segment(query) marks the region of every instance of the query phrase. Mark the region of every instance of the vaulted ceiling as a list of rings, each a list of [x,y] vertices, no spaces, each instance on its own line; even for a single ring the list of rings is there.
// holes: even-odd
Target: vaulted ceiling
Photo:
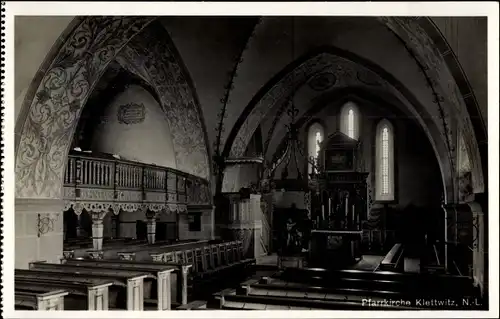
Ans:
[[[452,179],[458,130],[474,135],[478,133],[473,127],[458,85],[447,83],[454,78],[443,61],[445,57],[434,34],[432,39],[415,18],[337,17],[280,17],[242,18],[161,18],[162,24],[169,33],[193,79],[202,109],[212,152],[231,157],[243,156],[250,140],[257,128],[262,128],[263,140],[274,149],[282,139],[287,118],[284,114],[286,101],[293,97],[300,111],[299,118],[310,116],[313,105],[344,97],[347,88],[356,89],[359,94],[370,95],[383,103],[397,107],[401,112],[414,119],[426,133],[436,153],[445,180]],[[477,142],[469,141],[469,148],[472,154],[478,149]],[[481,171],[479,160],[475,172]]]
[[[471,159],[475,187],[480,191],[484,188],[483,168],[486,158],[483,142],[487,140],[485,126],[485,115],[478,106],[473,92],[448,44],[429,18],[365,17],[304,17],[268,16],[264,17],[156,17],[109,21],[105,19],[89,22],[93,18],[77,18],[66,42],[62,40],[65,50],[53,53],[55,62],[46,74],[64,69],[71,70],[85,60],[91,74],[84,93],[73,107],[75,111],[78,103],[86,103],[89,95],[106,89],[106,85],[116,74],[108,71],[109,79],[101,76],[109,65],[107,59],[112,58],[114,67],[131,74],[149,86],[169,119],[179,169],[207,178],[212,175],[211,156],[238,157],[243,155],[258,127],[269,150],[275,148],[283,138],[286,119],[283,115],[285,103],[292,98],[299,109],[299,121],[305,122],[315,111],[335,100],[345,99],[350,96],[375,101],[414,119],[427,135],[440,165],[444,184],[452,187],[456,156],[457,132],[462,132]],[[99,45],[114,45],[113,50],[101,51],[100,60],[87,61],[71,43],[82,31],[87,38],[93,36],[89,30],[94,28],[103,36],[92,50],[100,50]],[[24,160],[16,161],[19,172],[29,168],[30,163],[38,159],[21,150],[20,156],[29,156]],[[33,111],[45,105],[29,95],[24,101]],[[60,152],[51,141],[45,140],[49,152]],[[17,136],[27,136],[32,127],[20,124],[19,129],[29,130]],[[132,25],[129,30],[117,31],[124,23]],[[24,150],[26,142],[20,137],[20,149]],[[115,34],[122,37],[106,44]],[[39,94],[57,88],[45,87]],[[66,52],[74,55],[71,65]],[[59,173],[59,165],[54,171],[54,179]],[[41,81],[39,90],[48,82]],[[74,118],[79,119],[79,110]]]

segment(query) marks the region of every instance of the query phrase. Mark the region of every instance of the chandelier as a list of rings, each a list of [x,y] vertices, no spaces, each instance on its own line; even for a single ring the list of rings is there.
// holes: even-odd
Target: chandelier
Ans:
[[[284,185],[289,185],[295,188],[307,189],[311,188],[308,183],[318,171],[317,158],[308,156],[304,154],[305,148],[299,137],[300,128],[296,121],[299,111],[294,103],[295,93],[295,81],[292,79],[292,91],[288,100],[284,102],[288,104],[286,112],[289,118],[289,123],[285,125],[287,131],[284,141],[277,149],[270,163],[266,164],[261,176],[260,181],[261,189],[270,189],[274,187],[273,183],[275,179],[275,174],[278,168],[282,166],[281,173],[281,181],[288,181]],[[300,163],[307,164],[299,160],[304,158],[308,165],[312,165],[312,172],[311,179],[304,178],[303,168]],[[289,179],[290,172],[296,170],[296,178]],[[292,39],[291,46],[292,57],[295,56],[293,41]],[[292,19],[292,34],[294,34],[294,24]],[[292,78],[296,75],[292,72]]]

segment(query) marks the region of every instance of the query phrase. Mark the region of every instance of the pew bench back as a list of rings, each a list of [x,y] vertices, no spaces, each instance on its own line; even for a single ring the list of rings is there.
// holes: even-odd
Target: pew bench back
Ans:
[[[403,258],[404,252],[404,248],[402,244],[400,243],[396,243],[391,249],[385,257],[381,262],[379,268],[381,270],[395,270],[399,269],[403,266],[404,256]]]
[[[127,271],[135,271],[149,273],[156,277],[156,280],[153,280],[152,286],[144,289],[144,298],[148,299],[157,304],[158,310],[170,310],[171,306],[172,300],[176,300],[177,296],[176,286],[177,284],[177,274],[174,272],[178,267],[153,263],[118,262],[114,263],[88,260],[67,260],[65,264],[80,267],[88,267],[100,269],[115,269]]]
[[[68,294],[64,299],[64,309],[69,310],[106,310],[109,308],[108,297],[108,290],[113,282],[107,281],[83,278],[42,278],[33,271],[27,271],[28,273],[21,275],[16,274],[15,279],[15,288],[18,289],[45,292],[53,290],[65,290]]]
[[[68,259],[68,263],[76,262],[89,263],[93,263],[98,266],[128,269],[128,267],[147,267],[153,269],[164,269],[167,267],[171,267],[175,270],[171,274],[171,300],[181,304],[187,304],[187,287],[188,275],[192,266],[173,262],[165,263],[150,261],[136,261],[113,259],[96,260],[98,261],[83,259],[76,259],[73,261]]]
[[[68,292],[64,290],[56,290],[49,288],[44,290],[36,289],[31,289],[28,287],[15,287],[15,305],[16,309],[21,310],[25,309],[45,311],[48,310],[64,310],[64,297],[68,295]]]
[[[110,288],[110,306],[120,308],[124,307],[128,310],[143,310],[144,302],[143,292],[144,290],[144,278],[154,278],[151,274],[142,272],[126,271],[122,271],[115,269],[103,269],[84,267],[79,267],[63,264],[53,264],[39,262],[30,264],[31,271],[36,271],[39,275],[49,279],[54,276],[78,277],[100,279],[110,279],[113,283],[113,287]],[[122,300],[126,297],[126,305],[123,305]]]

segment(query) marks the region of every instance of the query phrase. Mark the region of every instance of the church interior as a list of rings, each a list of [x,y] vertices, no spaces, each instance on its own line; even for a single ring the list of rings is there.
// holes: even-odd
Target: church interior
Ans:
[[[479,17],[238,16],[16,16],[15,21],[15,310],[269,310],[273,309],[372,310],[488,309],[488,179],[487,22]]]

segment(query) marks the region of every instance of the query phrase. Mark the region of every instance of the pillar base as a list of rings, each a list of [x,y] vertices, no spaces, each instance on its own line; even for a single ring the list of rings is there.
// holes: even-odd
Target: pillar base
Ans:
[[[63,201],[51,199],[16,199],[15,204],[15,268],[24,269],[28,269],[29,263],[40,260],[44,260],[51,263],[59,263],[63,255],[63,241],[64,237],[63,224]]]
[[[100,260],[104,259],[104,252],[101,250],[90,250],[92,251],[87,251],[89,258],[93,260]]]

